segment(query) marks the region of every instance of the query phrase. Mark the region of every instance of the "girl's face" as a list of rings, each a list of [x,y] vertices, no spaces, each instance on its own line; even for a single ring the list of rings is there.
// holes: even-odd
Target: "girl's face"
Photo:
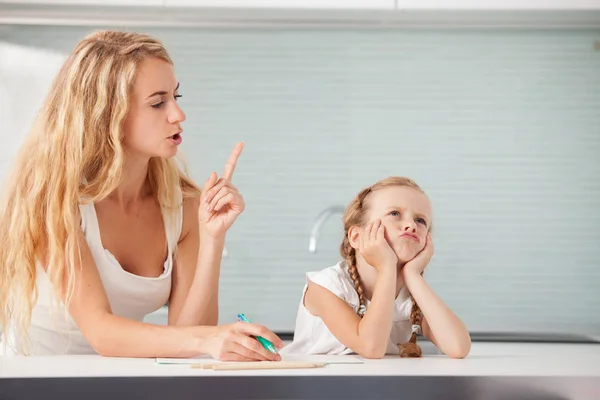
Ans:
[[[428,197],[421,191],[408,186],[390,186],[372,192],[367,198],[368,211],[366,217],[367,224],[380,219],[385,227],[385,239],[396,254],[400,263],[404,264],[414,258],[424,247],[426,243],[426,238],[432,219],[432,208]]]

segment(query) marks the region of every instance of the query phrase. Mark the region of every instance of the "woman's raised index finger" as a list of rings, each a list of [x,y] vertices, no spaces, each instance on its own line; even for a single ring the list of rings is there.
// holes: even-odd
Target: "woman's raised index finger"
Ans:
[[[231,181],[238,159],[241,154],[242,150],[243,150],[244,144],[240,142],[234,148],[226,163],[223,175],[223,178],[229,181]]]

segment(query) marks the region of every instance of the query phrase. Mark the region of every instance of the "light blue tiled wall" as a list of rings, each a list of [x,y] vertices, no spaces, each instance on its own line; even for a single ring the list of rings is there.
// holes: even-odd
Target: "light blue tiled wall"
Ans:
[[[228,256],[222,266],[221,322],[233,321],[239,311],[276,330],[292,330],[306,271],[324,268],[336,262],[341,232],[339,216],[335,216],[323,228],[317,254],[307,252],[311,223],[320,210],[334,204],[346,205],[359,189],[389,175],[406,175],[416,179],[432,198],[436,221],[435,256],[425,277],[473,331],[560,331],[572,333],[600,333],[600,73],[600,53],[592,49],[600,31],[434,30],[316,30],[153,30],[149,31],[164,40],[174,59],[183,97],[181,103],[187,113],[183,147],[195,178],[202,182],[214,168],[219,172],[236,140],[247,142],[234,179],[247,200],[247,210],[227,236]],[[12,27],[0,36],[4,42],[67,53],[88,28]]]

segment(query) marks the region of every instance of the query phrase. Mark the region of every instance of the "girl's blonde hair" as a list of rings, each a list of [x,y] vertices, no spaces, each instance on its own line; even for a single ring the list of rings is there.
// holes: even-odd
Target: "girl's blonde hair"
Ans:
[[[66,292],[65,306],[69,304],[74,291],[77,265],[80,265],[81,255],[77,240],[80,229],[79,205],[83,203],[95,203],[103,199],[118,187],[122,179],[124,161],[123,126],[139,66],[146,57],[155,57],[173,63],[161,42],[147,35],[115,31],[99,31],[89,35],[79,42],[60,70],[53,83],[43,106],[16,160],[4,194],[0,211],[0,283],[0,326],[5,333],[10,328],[20,336],[19,351],[26,354],[29,346],[27,334],[31,319],[32,308],[37,303],[36,280],[36,264],[41,262],[56,292]],[[184,162],[173,159],[151,158],[149,165],[148,180],[161,206],[174,212],[181,204],[180,187],[185,197],[198,196],[200,191],[187,175]]]
[[[379,181],[373,185],[360,191],[354,200],[348,205],[343,218],[345,236],[340,248],[340,252],[347,262],[350,276],[353,281],[359,296],[360,305],[363,310],[366,306],[365,297],[357,267],[356,251],[351,245],[348,236],[348,232],[352,226],[363,226],[365,222],[365,217],[369,209],[368,204],[366,201],[370,193],[387,187],[398,186],[407,186],[423,192],[421,188],[411,179],[404,177],[389,177]],[[403,344],[399,344],[400,357],[421,357],[421,350],[417,343],[417,333],[413,331],[408,342]],[[422,314],[418,305],[412,297],[412,307],[410,317],[412,325],[421,326],[422,318]]]

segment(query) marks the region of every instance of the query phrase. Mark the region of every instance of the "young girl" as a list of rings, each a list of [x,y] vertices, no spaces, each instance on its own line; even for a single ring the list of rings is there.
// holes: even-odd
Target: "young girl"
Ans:
[[[402,357],[419,357],[422,351],[416,343],[417,334],[421,333],[447,355],[453,358],[464,358],[470,352],[470,336],[465,326],[424,281],[422,275],[433,254],[433,245],[430,237],[432,214],[429,199],[414,181],[401,177],[390,177],[362,190],[347,208],[344,217],[345,236],[340,248],[344,261],[318,272],[308,273],[304,294],[299,306],[293,343],[283,349],[282,353],[309,354],[343,354],[356,353],[367,358],[380,358],[385,354],[398,354]]]

